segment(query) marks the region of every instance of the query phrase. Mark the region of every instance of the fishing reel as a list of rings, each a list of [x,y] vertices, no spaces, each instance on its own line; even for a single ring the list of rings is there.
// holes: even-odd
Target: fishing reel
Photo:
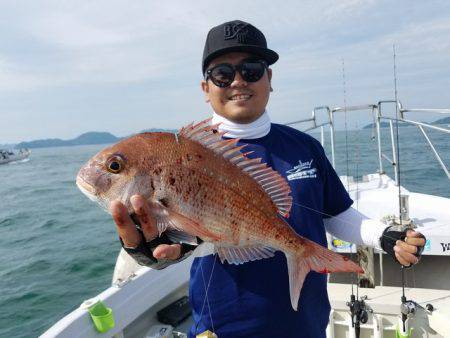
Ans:
[[[410,317],[414,316],[417,311],[417,309],[419,306],[416,302],[411,300],[407,300],[405,296],[401,296],[401,303],[400,310],[402,317],[402,321],[405,322],[408,317]]]
[[[415,314],[417,310],[417,303],[411,300],[406,300],[406,296],[402,296],[401,301],[402,299],[402,303],[400,307],[401,314],[407,317]]]
[[[355,332],[356,338],[360,338],[360,324],[366,324],[368,321],[368,313],[371,311],[365,303],[364,301],[367,299],[367,296],[363,296],[358,300],[352,293],[350,302],[347,302],[347,306],[349,306],[351,315],[352,323],[352,327],[355,327]]]
[[[412,329],[407,327],[407,322],[408,318],[414,316],[417,310],[417,309],[420,305],[415,302],[411,300],[407,300],[404,294],[401,298],[401,304],[400,308],[401,318],[402,329],[401,333],[404,335],[410,336],[411,332]]]

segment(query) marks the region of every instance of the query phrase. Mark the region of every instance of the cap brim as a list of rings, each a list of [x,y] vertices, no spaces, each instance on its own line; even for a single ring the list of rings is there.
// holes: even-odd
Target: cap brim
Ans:
[[[274,64],[278,60],[279,56],[276,52],[267,48],[256,46],[246,45],[248,46],[236,46],[228,47],[214,51],[213,53],[209,54],[207,58],[204,60],[202,69],[203,73],[206,71],[206,68],[211,61],[215,58],[222,55],[233,52],[247,52],[259,56],[265,60],[270,65]]]

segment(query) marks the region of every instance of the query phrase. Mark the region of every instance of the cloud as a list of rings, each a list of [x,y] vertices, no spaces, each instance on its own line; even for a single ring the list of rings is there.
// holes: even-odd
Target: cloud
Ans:
[[[0,3],[0,114],[18,114],[27,125],[26,116],[42,116],[50,128],[45,131],[33,129],[31,123],[28,133],[37,136],[46,134],[62,136],[72,130],[74,134],[94,128],[91,123],[81,120],[73,123],[72,129],[64,124],[68,116],[91,116],[94,108],[96,112],[95,124],[106,120],[109,130],[122,134],[133,131],[133,126],[148,122],[150,126],[172,127],[187,122],[186,112],[191,117],[203,117],[207,109],[198,86],[201,77],[200,64],[206,32],[213,26],[230,19],[241,19],[253,23],[265,33],[270,47],[280,53],[280,60],[274,65],[273,94],[269,106],[275,120],[283,122],[308,116],[313,107],[325,104],[341,105],[343,101],[342,62],[344,58],[347,81],[348,104],[358,104],[392,97],[392,45],[396,43],[399,91],[402,99],[408,105],[450,106],[442,91],[449,86],[447,74],[450,61],[450,20],[445,1],[426,3],[403,1],[359,1],[355,0],[329,1],[284,1],[276,4],[272,1],[179,1],[153,2],[143,1],[112,1],[81,2],[27,1],[19,3]],[[25,137],[22,131],[11,129],[5,137],[9,140],[19,140]],[[120,122],[124,111],[133,119]]]
[[[170,69],[187,55],[186,62],[193,55],[194,47],[188,37],[198,25],[190,25],[190,31],[186,31],[188,7],[180,2],[176,5],[166,4],[152,4],[142,1],[140,6],[123,3],[98,2],[94,5],[89,3],[65,2],[57,6],[28,9],[16,14],[22,19],[8,28],[11,32],[19,31],[39,46],[37,50],[31,51],[39,55],[39,60],[18,56],[16,51],[2,57],[14,60],[2,72],[2,80],[0,86],[4,89],[15,90],[86,83],[121,83],[160,79],[166,75]],[[196,57],[200,57],[201,39],[198,39]],[[33,15],[29,12],[36,10]],[[197,28],[199,36],[201,30]]]

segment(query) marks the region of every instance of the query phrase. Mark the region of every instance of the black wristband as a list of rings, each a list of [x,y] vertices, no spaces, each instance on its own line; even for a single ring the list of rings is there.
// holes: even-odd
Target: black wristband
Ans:
[[[394,225],[386,228],[383,233],[380,240],[382,249],[388,254],[392,257],[398,262],[398,261],[395,255],[394,247],[397,240],[405,241],[407,234],[406,236],[408,230],[415,230],[411,228],[400,228]],[[417,252],[414,254],[419,260],[424,249],[424,246],[417,247]],[[420,237],[425,239],[425,236],[421,234]],[[406,267],[410,267],[414,264],[412,264]]]
[[[197,248],[197,246],[203,242],[200,238],[197,237],[197,239],[198,245],[192,245],[184,243],[180,243],[181,247],[181,249],[179,259],[184,257],[187,253],[189,253]]]
[[[158,246],[162,244],[166,244],[170,245],[175,243],[170,240],[164,232],[159,236],[150,241],[146,241],[145,237],[142,231],[140,222],[136,214],[132,213],[130,216],[136,226],[141,238],[141,240],[138,246],[134,248],[126,248],[121,238],[119,237],[122,246],[126,252],[136,260],[138,264],[157,269],[162,269],[174,263],[181,261],[200,244],[204,241],[197,237],[197,245],[192,245],[184,243],[178,243],[181,245],[180,256],[175,260],[160,260],[160,261],[153,256],[153,250]]]
[[[140,243],[134,248],[130,248],[125,246],[122,239],[119,237],[121,244],[125,251],[137,261],[141,265],[152,267],[151,266],[158,263],[158,261],[153,255],[153,251],[158,245],[163,244],[173,244],[164,233],[152,240],[147,242],[145,238],[141,229],[137,228],[140,235],[141,239]]]

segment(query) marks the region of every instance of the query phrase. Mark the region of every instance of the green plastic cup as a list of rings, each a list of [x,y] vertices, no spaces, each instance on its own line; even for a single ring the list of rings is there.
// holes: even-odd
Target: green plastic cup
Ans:
[[[401,327],[397,327],[396,332],[396,338],[411,338],[412,336],[412,334],[413,328],[411,328],[410,327],[409,332],[403,333],[400,328]]]
[[[93,321],[95,327],[100,333],[104,333],[113,328],[115,325],[113,313],[111,308],[106,307],[103,302],[100,301],[88,308],[88,312],[89,312]]]

